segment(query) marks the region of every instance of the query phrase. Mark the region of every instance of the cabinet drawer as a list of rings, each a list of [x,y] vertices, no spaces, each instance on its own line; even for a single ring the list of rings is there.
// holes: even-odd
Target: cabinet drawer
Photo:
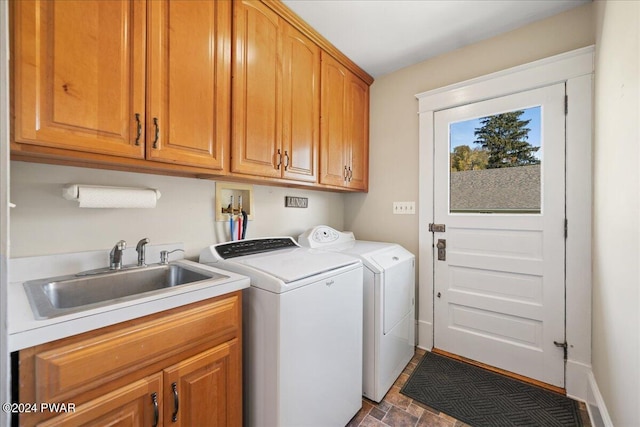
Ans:
[[[205,343],[214,344],[228,340],[239,335],[241,301],[239,292],[205,305],[170,312],[165,316],[153,316],[150,320],[128,325],[102,334],[87,333],[85,339],[38,352],[34,355],[35,399],[39,402],[50,402],[69,401],[72,397],[102,385]]]

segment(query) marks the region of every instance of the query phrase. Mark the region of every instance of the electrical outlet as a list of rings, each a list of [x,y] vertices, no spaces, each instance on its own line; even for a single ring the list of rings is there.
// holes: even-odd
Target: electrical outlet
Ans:
[[[414,200],[409,202],[393,202],[393,214],[415,214],[415,204]]]

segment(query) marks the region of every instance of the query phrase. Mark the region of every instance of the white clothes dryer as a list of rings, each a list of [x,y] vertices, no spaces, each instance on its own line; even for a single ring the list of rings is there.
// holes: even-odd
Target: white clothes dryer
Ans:
[[[345,426],[362,406],[362,356],[363,270],[361,261],[343,254],[322,252],[300,247],[291,237],[275,237],[235,241],[211,246],[202,251],[198,261],[225,270],[240,273],[250,278],[250,287],[243,290],[243,369],[244,425],[251,427]]]
[[[381,401],[412,358],[415,351],[415,256],[398,244],[355,240],[353,232],[341,232],[327,226],[317,226],[300,235],[298,240],[300,245],[325,251],[337,252],[353,256],[361,260],[364,266],[363,284],[364,288],[363,381],[363,395],[376,402]]]

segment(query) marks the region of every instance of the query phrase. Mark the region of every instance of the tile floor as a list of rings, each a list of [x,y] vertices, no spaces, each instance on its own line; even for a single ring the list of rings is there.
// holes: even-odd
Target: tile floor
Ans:
[[[417,348],[415,355],[383,400],[379,404],[363,397],[363,406],[346,427],[464,427],[468,425],[435,409],[431,408],[400,393],[400,389],[404,385],[426,351]],[[580,413],[585,427],[591,426],[585,405],[580,403]]]

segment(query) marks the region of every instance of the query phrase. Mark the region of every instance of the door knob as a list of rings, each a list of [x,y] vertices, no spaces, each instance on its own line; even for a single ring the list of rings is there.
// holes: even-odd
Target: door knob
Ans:
[[[446,239],[438,239],[436,246],[437,248],[438,256],[438,260],[441,261],[445,261],[446,259]]]

